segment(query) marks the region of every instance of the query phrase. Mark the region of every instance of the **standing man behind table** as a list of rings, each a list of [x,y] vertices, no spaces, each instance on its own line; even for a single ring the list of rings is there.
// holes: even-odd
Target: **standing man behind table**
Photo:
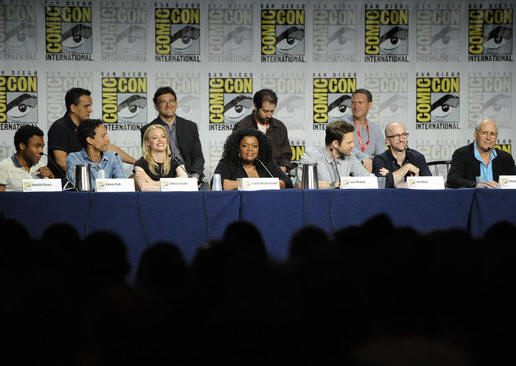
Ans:
[[[349,176],[368,176],[372,175],[366,170],[352,152],[354,147],[354,127],[350,124],[344,121],[337,121],[328,124],[326,128],[325,142],[326,146],[321,148],[308,148],[304,153],[299,162],[297,176],[301,177],[302,164],[310,164],[317,163],[318,184],[320,188],[334,188],[339,186],[340,182],[340,177]]]
[[[514,160],[512,156],[504,151],[494,148],[498,135],[497,124],[491,119],[487,118],[480,121],[476,127],[474,132],[475,142],[457,149],[453,154],[452,162],[447,179],[447,186],[451,188],[465,188],[469,187],[486,188],[498,188],[497,182],[500,175],[516,175],[516,169]],[[477,177],[479,177],[479,181],[477,183]]]
[[[268,137],[273,149],[273,160],[286,174],[293,168],[293,164],[291,163],[292,153],[290,145],[286,126],[279,120],[272,117],[276,108],[278,100],[276,93],[269,89],[263,89],[256,92],[253,98],[254,106],[254,112],[235,124],[234,130],[243,128],[256,129],[262,132]]]
[[[431,176],[431,173],[426,163],[425,157],[417,151],[407,147],[409,133],[407,133],[404,125],[400,123],[394,122],[388,124],[385,128],[385,142],[389,147],[389,149],[380,154],[375,155],[373,162],[373,172],[377,177],[386,176],[385,188],[401,188],[406,186],[405,180],[406,176]]]
[[[161,87],[156,90],[153,99],[155,108],[158,113],[158,117],[148,124],[141,128],[142,144],[145,131],[150,125],[157,124],[164,126],[169,138],[170,149],[172,154],[173,159],[177,159],[178,164],[184,163],[189,177],[194,177],[199,181],[203,178],[204,166],[205,161],[203,155],[197,125],[193,122],[176,115],[177,103],[177,99],[175,91],[169,87]]]
[[[90,91],[82,88],[73,88],[68,90],[65,96],[66,112],[64,116],[53,123],[50,128],[48,134],[48,145],[49,158],[58,165],[62,172],[52,164],[49,165],[56,177],[63,177],[63,172],[67,171],[66,160],[69,153],[81,151],[82,147],[77,134],[79,123],[84,120],[89,119],[92,109],[92,100]],[[135,159],[113,144],[109,143],[108,150],[118,153],[124,162],[130,164],[134,164]]]
[[[16,131],[14,138],[16,153],[0,162],[0,191],[23,191],[23,179],[54,178],[53,173],[45,166],[39,163],[40,159],[43,154],[44,143],[43,136],[43,131],[36,126],[25,125]]]
[[[77,165],[91,164],[92,186],[95,187],[100,170],[103,170],[105,178],[126,178],[125,171],[121,160],[118,154],[111,151],[107,151],[109,146],[110,140],[107,134],[107,130],[101,120],[90,120],[89,119],[81,122],[78,128],[78,136],[83,148],[81,151],[68,154],[66,163],[67,167],[67,177],[73,183],[75,183],[75,169]]]
[[[372,96],[371,92],[366,89],[357,89],[352,95],[352,108],[353,120],[349,122],[354,125],[355,129],[354,135],[357,146],[354,151],[355,156],[360,160],[366,169],[370,172],[372,171],[372,160],[374,155],[383,153],[385,149],[384,134],[379,124],[368,121],[367,116],[373,105]]]

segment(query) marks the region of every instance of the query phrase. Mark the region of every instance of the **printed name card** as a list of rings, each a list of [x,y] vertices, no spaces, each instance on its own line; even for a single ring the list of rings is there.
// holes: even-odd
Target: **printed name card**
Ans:
[[[413,189],[434,190],[439,190],[444,189],[444,178],[441,176],[409,176],[406,181],[408,189]]]
[[[96,192],[135,192],[134,180],[129,178],[125,179],[104,179],[96,179]]]
[[[340,189],[378,189],[378,180],[376,176],[364,176],[362,177],[341,177],[340,184]]]
[[[55,192],[62,191],[61,179],[23,179],[23,192]]]
[[[198,182],[196,178],[181,178],[161,178],[160,183],[161,191],[198,191]]]
[[[238,178],[237,180],[239,184],[238,190],[246,191],[267,190],[276,190],[280,189],[279,178],[274,178]]]
[[[512,175],[500,175],[499,178],[499,188],[504,189],[516,189],[516,176]]]

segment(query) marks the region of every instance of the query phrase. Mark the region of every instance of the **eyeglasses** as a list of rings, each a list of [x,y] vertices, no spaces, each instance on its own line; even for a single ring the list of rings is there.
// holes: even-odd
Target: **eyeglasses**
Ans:
[[[403,139],[401,138],[405,139],[408,138],[409,134],[410,133],[401,133],[403,134],[399,134],[388,136],[387,137],[387,138],[398,139]]]
[[[479,133],[482,137],[486,137],[488,136],[492,138],[496,138],[497,137],[497,133],[493,132],[485,131],[479,131]]]
[[[163,105],[167,103],[172,103],[170,104],[176,103],[176,99],[170,99],[166,100],[163,100],[158,102],[158,105]]]

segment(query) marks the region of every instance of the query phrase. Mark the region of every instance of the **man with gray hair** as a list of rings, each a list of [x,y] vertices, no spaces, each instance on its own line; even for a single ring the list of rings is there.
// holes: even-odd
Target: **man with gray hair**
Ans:
[[[471,188],[475,187],[480,188],[498,188],[497,182],[500,175],[516,175],[516,169],[513,157],[508,153],[494,147],[498,136],[497,124],[491,118],[485,118],[478,123],[474,131],[475,142],[457,149],[453,154],[451,166],[448,175],[447,182],[447,186],[451,188]]]
[[[377,176],[382,176],[386,177],[385,188],[403,187],[407,185],[405,181],[407,176],[431,176],[431,173],[426,163],[425,157],[417,151],[407,147],[409,134],[403,124],[396,122],[391,122],[385,128],[385,143],[389,146],[389,150],[375,156],[373,160],[373,173]]]

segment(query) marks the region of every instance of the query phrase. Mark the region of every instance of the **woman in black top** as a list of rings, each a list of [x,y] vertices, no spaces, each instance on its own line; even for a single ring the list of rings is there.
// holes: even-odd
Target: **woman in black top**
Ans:
[[[268,139],[262,132],[252,129],[238,129],[231,134],[227,139],[224,145],[223,157],[219,162],[215,170],[215,174],[221,174],[222,185],[224,190],[234,190],[238,188],[237,178],[254,177],[276,177],[280,179],[280,188],[292,188],[292,182],[275,162],[272,161],[272,147]]]
[[[135,164],[134,173],[135,171],[135,181],[138,188],[142,191],[160,191],[160,178],[188,177],[185,168],[183,164],[179,165],[177,161],[171,157],[171,151],[169,145],[168,134],[163,126],[155,124],[148,127],[145,132],[143,139],[143,156]]]

